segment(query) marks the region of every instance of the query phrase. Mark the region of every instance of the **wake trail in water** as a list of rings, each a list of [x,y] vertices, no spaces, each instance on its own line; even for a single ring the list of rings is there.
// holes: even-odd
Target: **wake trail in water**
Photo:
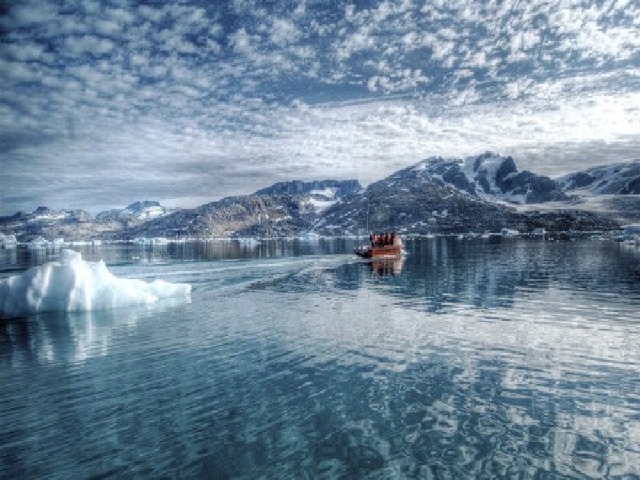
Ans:
[[[150,276],[167,277],[191,284],[195,295],[201,295],[239,292],[244,290],[263,289],[293,279],[313,276],[321,272],[334,270],[355,260],[353,256],[348,254],[334,255],[310,256],[272,259],[228,260],[196,263],[188,265],[180,264],[164,266],[151,272],[141,271],[134,277],[143,278]]]

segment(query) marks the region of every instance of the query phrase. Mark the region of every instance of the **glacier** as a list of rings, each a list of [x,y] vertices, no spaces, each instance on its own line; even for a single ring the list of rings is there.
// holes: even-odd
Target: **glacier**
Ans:
[[[31,268],[22,274],[0,280],[0,318],[7,318],[52,311],[86,311],[148,305],[165,298],[190,300],[191,288],[189,284],[170,283],[160,280],[150,282],[134,279],[118,278],[108,270],[104,261],[91,262],[83,260],[79,252],[67,249],[61,251],[59,260]]]

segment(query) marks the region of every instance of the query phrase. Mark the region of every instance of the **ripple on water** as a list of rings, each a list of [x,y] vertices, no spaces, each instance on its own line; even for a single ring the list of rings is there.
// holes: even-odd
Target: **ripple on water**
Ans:
[[[0,470],[9,477],[176,476],[219,478],[359,478],[588,477],[637,476],[640,471],[640,368],[637,269],[638,259],[605,244],[516,241],[505,243],[453,243],[441,239],[423,244],[416,240],[400,272],[384,276],[374,275],[368,265],[320,255],[307,258],[262,258],[135,266],[120,264],[120,276],[170,274],[171,280],[194,283],[192,304],[140,312],[125,312],[99,316],[68,316],[56,319],[32,318],[0,325]]]

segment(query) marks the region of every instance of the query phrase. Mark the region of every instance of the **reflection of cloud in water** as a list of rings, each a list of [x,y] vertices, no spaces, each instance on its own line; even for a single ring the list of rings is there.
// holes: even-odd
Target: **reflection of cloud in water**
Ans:
[[[60,365],[29,369],[36,381],[16,368],[12,390],[7,390],[4,405],[28,406],[7,428],[15,444],[23,445],[32,423],[72,445],[76,437],[89,446],[79,458],[94,468],[106,457],[113,466],[114,449],[135,473],[173,471],[176,455],[206,477],[257,477],[264,473],[279,478],[330,477],[389,478],[549,476],[596,477],[637,474],[640,469],[638,452],[640,401],[636,366],[640,364],[637,284],[628,284],[628,257],[617,257],[595,244],[528,244],[529,254],[516,243],[453,246],[436,240],[409,255],[399,276],[373,276],[367,264],[350,260],[350,256],[265,259],[161,267],[164,275],[195,284],[193,302],[184,310],[143,312],[132,321],[110,315],[105,323],[94,316],[90,326],[66,317],[61,333],[51,333],[49,323],[35,319],[23,323],[33,331],[7,358],[17,365],[106,355],[98,361],[86,361],[77,369]],[[76,460],[53,448],[21,455],[35,465],[53,457],[62,472]],[[463,283],[482,280],[495,277],[478,306],[472,300],[480,287]],[[10,346],[4,325],[0,330],[0,347]],[[438,308],[424,308],[437,304],[430,295],[440,295]],[[52,428],[49,411],[59,416]],[[578,261],[572,248],[586,256]],[[104,440],[117,437],[117,447]],[[60,385],[52,395],[49,384]],[[78,394],[91,401],[78,403]],[[78,436],[77,424],[86,428]]]
[[[251,292],[250,302],[261,306],[260,316],[280,319],[272,326],[283,343],[309,359],[307,363],[319,366],[336,363],[338,368],[363,372],[353,380],[350,388],[389,393],[369,396],[369,407],[383,416],[385,422],[397,425],[415,458],[451,455],[469,462],[468,470],[485,471],[487,458],[493,458],[496,476],[509,475],[509,466],[519,457],[526,468],[542,467],[544,462],[555,461],[559,474],[591,476],[629,474],[640,469],[640,460],[629,446],[640,444],[640,425],[629,420],[638,416],[639,398],[635,370],[640,360],[637,347],[640,335],[632,300],[610,297],[607,302],[591,292],[575,290],[569,294],[554,284],[535,284],[524,290],[515,289],[509,307],[482,307],[459,303],[437,313],[410,308],[380,287],[338,291],[301,289],[282,297],[286,304],[273,311],[265,292]],[[384,405],[393,399],[406,401],[410,409]],[[447,438],[457,438],[458,451],[446,451]],[[379,425],[371,434],[389,438]],[[353,421],[344,426],[349,431]]]

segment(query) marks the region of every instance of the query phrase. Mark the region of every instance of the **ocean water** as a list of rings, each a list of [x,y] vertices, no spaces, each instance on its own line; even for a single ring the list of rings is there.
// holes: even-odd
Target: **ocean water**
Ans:
[[[0,322],[0,478],[372,478],[640,478],[640,249],[592,239],[556,242],[527,239],[474,239],[435,238],[406,240],[407,256],[400,262],[372,263],[353,258],[351,240],[261,242],[255,245],[227,242],[158,246],[107,246],[83,249],[85,259],[105,259],[112,273],[122,277],[192,283],[192,302],[102,312],[40,315]],[[0,278],[55,258],[57,251],[0,251]]]

